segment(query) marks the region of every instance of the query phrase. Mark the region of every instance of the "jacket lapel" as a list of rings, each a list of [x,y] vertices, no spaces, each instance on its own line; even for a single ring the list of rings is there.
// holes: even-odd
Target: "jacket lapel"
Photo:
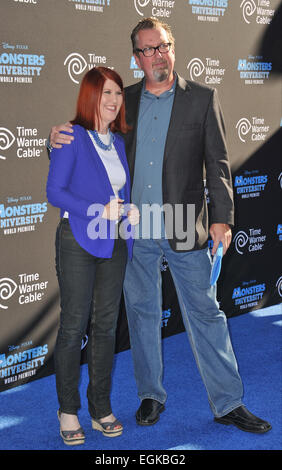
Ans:
[[[177,75],[177,81],[176,85],[174,101],[171,114],[170,122],[168,130],[165,148],[164,155],[164,160],[170,155],[174,146],[175,140],[177,139],[177,135],[184,119],[187,114],[187,110],[189,110],[189,104],[188,102],[190,98],[190,87],[185,80],[181,77]]]
[[[135,162],[137,135],[138,118],[141,94],[144,81],[144,78],[143,80],[134,85],[127,88],[125,96],[126,112],[126,116],[127,122],[132,128],[131,132],[125,136],[126,148],[127,156],[131,178],[131,181],[133,181]],[[174,100],[167,137],[164,155],[164,161],[171,152],[174,146],[175,139],[177,138],[177,133],[181,127],[184,118],[187,114],[189,95],[190,87],[183,78],[176,74],[177,76],[177,80]]]
[[[92,164],[95,168],[95,172],[99,171],[98,172],[107,190],[106,192],[111,195],[114,195],[114,193],[105,167],[95,148],[95,147],[86,129],[85,130],[85,136],[89,150],[89,156]]]
[[[126,185],[128,188],[128,192],[129,194],[130,182],[130,177],[129,170],[127,162],[126,154],[125,153],[124,148],[119,138],[116,138],[114,144],[116,150],[120,160],[121,164],[122,164],[126,174]]]
[[[132,128],[130,132],[123,136],[125,141],[127,158],[131,177],[131,182],[133,179],[135,162],[136,150],[137,136],[138,118],[140,103],[141,95],[144,79],[143,80],[134,85],[129,87],[125,89],[125,96],[126,118],[127,124]]]

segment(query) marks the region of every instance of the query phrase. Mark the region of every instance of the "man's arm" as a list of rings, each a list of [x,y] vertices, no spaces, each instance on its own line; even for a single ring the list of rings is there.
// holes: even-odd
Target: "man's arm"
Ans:
[[[215,254],[220,241],[223,243],[223,253],[225,254],[231,242],[232,233],[231,228],[234,224],[234,214],[233,193],[231,173],[226,145],[224,121],[216,91],[214,89],[210,102],[206,118],[205,129],[205,160],[207,176],[207,184],[210,200],[210,222],[211,220],[210,232],[213,242],[213,247],[212,254]]]
[[[49,143],[52,149],[53,148],[62,148],[62,144],[70,144],[74,139],[74,137],[64,133],[63,132],[73,133],[72,125],[69,121],[67,123],[52,127],[51,130],[49,137]]]

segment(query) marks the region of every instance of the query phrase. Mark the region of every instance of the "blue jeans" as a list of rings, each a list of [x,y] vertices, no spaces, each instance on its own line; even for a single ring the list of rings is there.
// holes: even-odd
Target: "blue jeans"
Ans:
[[[167,240],[141,240],[135,240],[132,260],[128,260],[127,265],[124,286],[124,293],[132,353],[139,399],[152,398],[162,403],[166,401],[166,394],[162,382],[163,369],[162,356],[161,331],[162,305],[161,274],[160,265],[165,254],[175,286],[184,323],[201,377],[206,388],[211,409],[216,417],[223,416],[242,404],[243,389],[229,335],[227,322],[225,314],[220,310],[216,298],[216,286],[210,287],[211,258],[208,248],[203,250],[188,252],[176,252],[171,249]]]
[[[56,267],[60,290],[60,300],[61,306],[60,323],[55,350],[55,366],[57,393],[61,412],[75,415],[80,407],[79,383],[82,339],[89,329],[89,340],[87,348],[89,379],[89,383],[87,392],[89,412],[92,418],[100,419],[112,413],[110,400],[112,367],[115,350],[116,328],[119,312],[119,308],[127,257],[126,241],[116,238],[112,258],[99,258],[88,253],[77,243],[72,233],[68,220],[62,219],[58,227],[56,237]]]

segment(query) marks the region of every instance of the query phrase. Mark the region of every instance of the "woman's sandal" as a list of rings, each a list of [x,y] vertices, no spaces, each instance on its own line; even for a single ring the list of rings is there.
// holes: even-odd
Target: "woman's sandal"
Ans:
[[[122,425],[117,419],[113,422],[101,422],[92,418],[92,428],[94,429],[102,432],[104,436],[111,437],[116,437],[122,434],[123,430],[123,426]],[[114,429],[118,426],[120,426],[116,429]]]
[[[82,427],[78,429],[73,431],[64,431],[60,429],[60,434],[63,440],[66,445],[77,445],[84,444],[85,440],[85,435],[84,431]],[[60,409],[59,411],[58,409],[57,414],[59,420],[60,422],[61,414]],[[82,435],[78,438],[77,436],[78,434]]]

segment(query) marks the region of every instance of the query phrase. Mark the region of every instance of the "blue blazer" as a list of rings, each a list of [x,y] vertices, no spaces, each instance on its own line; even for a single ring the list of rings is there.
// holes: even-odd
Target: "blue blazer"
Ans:
[[[52,205],[61,209],[61,217],[66,210],[69,214],[69,221],[74,237],[81,247],[94,256],[111,259],[113,250],[116,222],[101,218],[103,207],[115,196],[105,168],[85,128],[79,125],[73,125],[73,132],[74,140],[70,145],[65,145],[60,149],[53,149],[50,155],[50,164],[46,190],[48,200]],[[116,133],[114,145],[126,174],[126,183],[123,189],[124,204],[130,204],[130,178],[123,138]],[[129,256],[132,257],[133,235],[131,226],[126,222],[127,232],[127,244]],[[128,221],[125,216],[123,222]]]

